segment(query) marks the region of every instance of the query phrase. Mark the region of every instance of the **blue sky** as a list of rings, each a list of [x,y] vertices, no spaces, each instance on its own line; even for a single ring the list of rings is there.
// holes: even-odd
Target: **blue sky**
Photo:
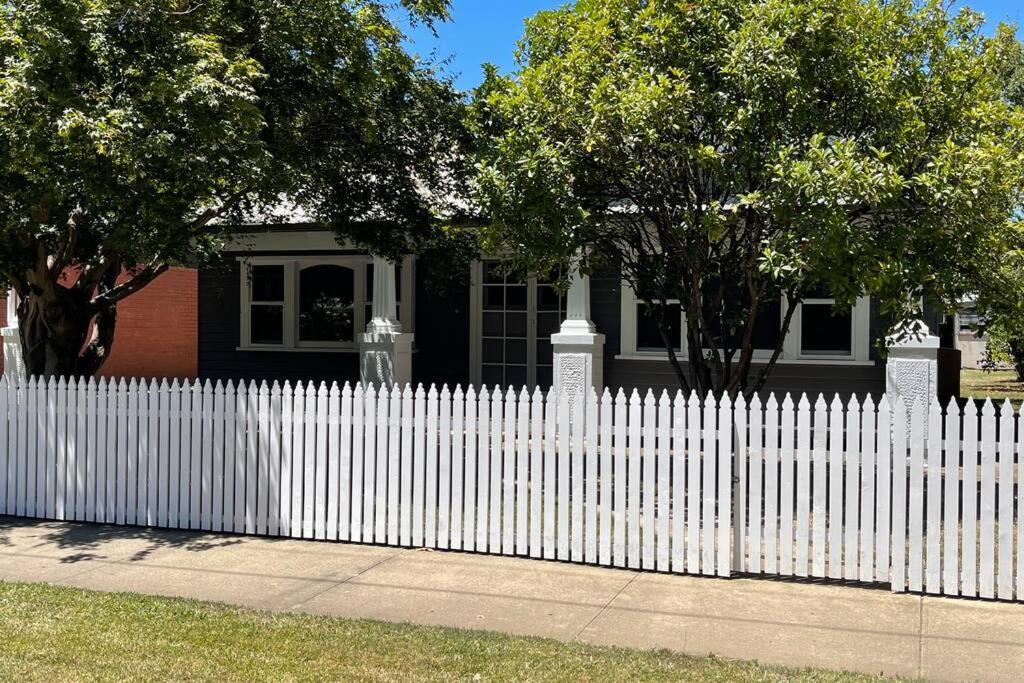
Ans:
[[[436,38],[423,28],[410,31],[412,49],[423,57],[452,60],[447,69],[455,78],[459,89],[470,89],[481,82],[481,63],[492,62],[504,71],[512,70],[514,45],[521,35],[524,20],[538,11],[563,5],[563,0],[452,0],[453,20],[438,27]],[[968,0],[957,5],[966,4],[985,14],[990,28],[1002,20],[1024,24],[1024,4],[1019,0]]]

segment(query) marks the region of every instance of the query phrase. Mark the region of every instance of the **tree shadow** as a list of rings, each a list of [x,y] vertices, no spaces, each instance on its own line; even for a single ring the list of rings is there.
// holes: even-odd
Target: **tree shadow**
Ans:
[[[62,550],[78,551],[61,559],[62,563],[74,563],[108,558],[103,549],[113,543],[128,541],[139,541],[143,545],[126,560],[132,562],[142,561],[158,550],[169,548],[179,549],[191,552],[201,552],[241,544],[244,540],[239,537],[215,536],[207,532],[196,530],[173,530],[144,527],[117,526],[83,522],[50,522],[34,519],[12,518],[2,518],[2,524],[0,530],[0,545],[9,547],[13,545],[9,537],[11,528],[24,527],[35,527],[44,529],[41,540],[55,545]]]

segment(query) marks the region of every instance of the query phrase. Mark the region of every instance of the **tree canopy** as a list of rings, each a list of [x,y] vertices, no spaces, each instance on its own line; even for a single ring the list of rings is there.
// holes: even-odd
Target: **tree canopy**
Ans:
[[[748,392],[758,389],[778,358],[797,304],[811,292],[826,291],[842,307],[870,294],[893,320],[910,315],[923,299],[949,306],[974,289],[1014,236],[1009,220],[1022,191],[1022,113],[1002,97],[992,42],[980,32],[981,17],[967,10],[951,15],[944,1],[880,0],[580,0],[574,4],[533,16],[518,47],[518,71],[506,78],[491,72],[476,101],[475,125],[492,140],[480,154],[476,190],[494,222],[488,238],[528,268],[546,270],[584,253],[583,268],[614,263],[657,321],[683,389]],[[752,376],[755,329],[768,302],[782,300],[781,330],[770,361]],[[687,323],[683,366],[667,339],[669,300],[679,300]]]
[[[404,51],[396,11],[408,21],[431,23],[448,18],[448,0],[401,0],[402,11],[384,0],[159,0],[23,0],[3,5],[0,22],[0,273],[20,294],[19,316],[28,370],[34,374],[90,374],[104,361],[113,339],[117,302],[145,285],[172,264],[190,262],[215,252],[222,243],[219,225],[248,216],[273,215],[274,206],[294,205],[343,234],[389,255],[415,251],[433,235],[439,201],[459,178],[462,101],[445,79]],[[131,277],[118,283],[118,275],[126,269]]]

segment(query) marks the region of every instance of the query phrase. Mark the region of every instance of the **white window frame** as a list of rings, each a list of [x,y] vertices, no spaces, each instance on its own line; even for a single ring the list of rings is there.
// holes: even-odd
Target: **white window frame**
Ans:
[[[870,297],[859,297],[852,309],[851,355],[827,355],[805,354],[801,350],[802,305],[797,308],[791,321],[790,330],[783,343],[783,350],[778,362],[785,364],[822,364],[869,365],[873,363],[870,359]],[[628,282],[623,280],[621,285],[620,308],[620,353],[615,358],[623,360],[668,360],[668,353],[664,350],[655,351],[637,348],[636,330],[637,326],[637,304],[642,303]],[[758,349],[754,351],[754,361],[767,361],[773,355],[771,350]],[[685,312],[681,312],[681,324],[682,338],[686,339],[687,323]],[[808,299],[805,303],[834,303],[834,299]],[[783,297],[780,316],[780,326],[788,304]]]
[[[318,352],[354,353],[358,351],[358,337],[366,328],[365,307],[371,297],[366,290],[366,267],[373,261],[369,255],[347,255],[299,256],[280,255],[237,257],[240,264],[240,331],[238,351]],[[336,265],[354,270],[353,340],[340,342],[300,341],[298,313],[299,275],[303,269],[320,265]],[[251,342],[251,305],[265,303],[251,300],[250,267],[258,265],[279,265],[284,267],[283,338],[282,344],[256,344]],[[402,262],[400,321],[407,332],[414,332],[415,309],[414,304],[414,257],[407,257]],[[267,302],[275,305],[280,302]]]

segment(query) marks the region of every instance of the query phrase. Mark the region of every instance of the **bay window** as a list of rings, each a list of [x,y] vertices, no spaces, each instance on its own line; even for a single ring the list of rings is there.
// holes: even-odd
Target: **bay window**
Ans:
[[[355,351],[359,336],[372,316],[372,285],[373,269],[370,257],[363,255],[313,257],[262,256],[241,259],[241,313],[239,350],[298,350]],[[411,260],[397,270],[396,299],[411,298],[413,282]],[[398,314],[405,330],[413,331],[412,306],[400,306]]]

